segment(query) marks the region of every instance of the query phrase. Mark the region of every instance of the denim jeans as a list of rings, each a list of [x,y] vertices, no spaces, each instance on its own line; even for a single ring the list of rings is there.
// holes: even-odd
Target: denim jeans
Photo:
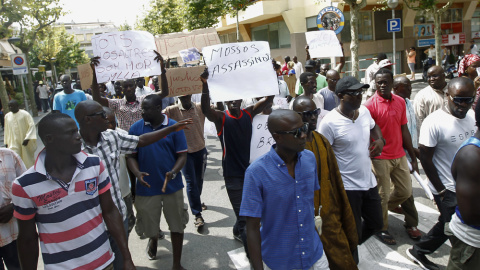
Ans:
[[[444,233],[445,223],[450,221],[452,216],[455,212],[455,208],[457,203],[456,193],[451,191],[447,190],[443,198],[438,195],[434,195],[434,199],[440,212],[440,217],[439,215],[438,221],[426,235],[416,244],[413,246],[416,250],[425,254],[430,254],[437,250],[448,238]]]
[[[185,178],[187,185],[187,194],[191,210],[193,215],[198,216],[202,211],[201,200],[201,196],[203,187],[204,175],[207,163],[207,152],[206,148],[204,148],[196,152],[187,154],[187,160],[185,165],[182,169],[182,172]]]
[[[246,217],[239,215],[242,199],[244,178],[236,177],[226,177],[225,180],[227,193],[236,217],[236,221],[233,228],[233,235],[240,235],[246,252],[248,257],[247,240],[246,233]]]

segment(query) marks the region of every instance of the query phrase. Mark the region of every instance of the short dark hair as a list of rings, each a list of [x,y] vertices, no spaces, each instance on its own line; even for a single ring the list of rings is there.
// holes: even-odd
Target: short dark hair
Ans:
[[[152,102],[152,105],[157,106],[162,106],[162,99],[159,95],[155,94],[150,94],[144,98],[144,101],[147,101]]]
[[[45,136],[53,132],[59,132],[58,127],[57,121],[63,119],[69,119],[73,120],[69,115],[61,113],[57,111],[53,111],[45,116],[39,121],[38,126],[38,132],[39,136],[44,144],[45,144]]]
[[[374,77],[375,79],[377,75],[381,75],[386,74],[390,75],[390,76],[393,82],[394,77],[393,72],[391,70],[384,68],[379,69],[375,74]]]
[[[312,77],[313,75],[313,77],[316,75],[310,72],[305,72],[301,74],[299,79],[301,84],[308,82],[308,77]]]

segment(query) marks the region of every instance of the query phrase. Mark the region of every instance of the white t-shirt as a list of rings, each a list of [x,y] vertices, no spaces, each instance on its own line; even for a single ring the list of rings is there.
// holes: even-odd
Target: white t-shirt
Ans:
[[[321,122],[319,132],[327,138],[331,145],[335,154],[344,185],[345,190],[360,190],[365,191],[377,186],[377,182],[371,170],[371,160],[369,155],[370,137],[370,130],[374,128],[375,123],[367,108],[362,105],[359,109],[359,115],[354,123],[349,119],[342,115],[335,109],[326,115]]]
[[[295,73],[297,77],[298,79],[303,72],[304,74],[304,71],[302,63],[298,61],[298,62],[294,64],[294,67]]]
[[[135,91],[136,96],[140,96],[147,95],[154,93],[154,91],[150,88],[146,86],[143,86],[143,88],[142,88],[137,87],[136,89],[136,93]]]
[[[438,172],[439,177],[446,189],[455,192],[455,183],[451,173],[451,165],[456,152],[464,141],[473,135],[474,135],[476,129],[475,124],[474,110],[469,110],[465,118],[461,119],[455,117],[442,108],[427,116],[422,125],[420,131],[419,144],[429,147],[435,147],[435,151],[433,157],[433,162]],[[429,186],[433,194],[438,194],[438,193],[430,181]]]
[[[458,217],[456,213],[454,213],[451,220],[449,224],[449,227],[453,234],[460,240],[465,243],[478,249],[480,248],[480,230],[476,229],[465,224],[461,222],[460,218]]]

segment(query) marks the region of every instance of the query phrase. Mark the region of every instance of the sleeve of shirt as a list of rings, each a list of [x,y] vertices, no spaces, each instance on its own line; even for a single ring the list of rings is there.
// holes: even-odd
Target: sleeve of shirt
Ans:
[[[373,109],[373,103],[372,101],[373,97],[366,101],[364,105],[366,107],[369,112],[370,116],[374,119],[375,119],[375,113]]]
[[[297,79],[295,87],[295,92],[297,95],[301,95],[303,92],[303,88],[300,83],[300,81],[301,80]]]
[[[414,109],[417,122],[418,131],[420,131],[420,129],[419,129],[423,122],[425,118],[425,105],[423,97],[421,90],[417,96],[416,96],[414,101],[413,104]]]
[[[14,217],[21,220],[30,220],[34,218],[37,211],[37,208],[35,203],[25,191],[23,187],[19,184],[18,179],[13,182],[12,188],[12,202],[14,206]]]
[[[330,126],[330,123],[324,120],[320,123],[319,129],[319,133],[320,133],[328,140],[331,145],[333,145],[334,141],[334,133]]]
[[[429,116],[425,120],[420,130],[419,143],[427,147],[434,147],[437,145],[438,141],[437,139],[439,134],[438,134],[435,123],[434,119]]]
[[[135,152],[137,148],[139,140],[139,136],[133,135],[129,135],[126,131],[119,129],[117,129],[114,133],[118,138],[119,143],[120,141],[119,149],[122,154],[129,154]]]
[[[59,103],[58,98],[59,100],[59,96],[58,94],[54,96],[53,105],[53,110],[63,111],[61,109],[61,105]]]
[[[175,149],[176,153],[180,153],[187,152],[188,150],[188,148],[185,135],[183,130],[181,130],[179,131],[174,133],[174,139]]]
[[[257,179],[261,177],[261,173],[256,172],[255,168],[249,167],[246,171],[245,176],[241,207],[240,208],[240,216],[254,217],[259,218],[261,217],[263,206],[262,189],[261,182]]]
[[[83,101],[87,100],[87,96],[86,98],[85,92],[84,92],[81,90],[78,91],[81,101]]]
[[[26,166],[25,166],[23,161],[22,160],[19,155],[14,152],[12,153],[15,163],[15,165],[16,177],[20,177],[26,170]]]
[[[100,167],[98,179],[98,193],[99,195],[104,193],[112,187],[110,180],[108,173],[105,168],[102,161],[100,159],[100,163],[99,167]]]
[[[408,123],[408,120],[406,114],[406,103],[402,101],[401,104],[402,108],[401,117],[401,125],[404,125]]]

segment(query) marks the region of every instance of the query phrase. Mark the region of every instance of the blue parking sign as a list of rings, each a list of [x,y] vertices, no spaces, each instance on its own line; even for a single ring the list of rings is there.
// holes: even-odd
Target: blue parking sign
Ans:
[[[400,32],[401,30],[401,20],[400,18],[397,18],[393,19],[388,19],[387,22],[387,32]]]

